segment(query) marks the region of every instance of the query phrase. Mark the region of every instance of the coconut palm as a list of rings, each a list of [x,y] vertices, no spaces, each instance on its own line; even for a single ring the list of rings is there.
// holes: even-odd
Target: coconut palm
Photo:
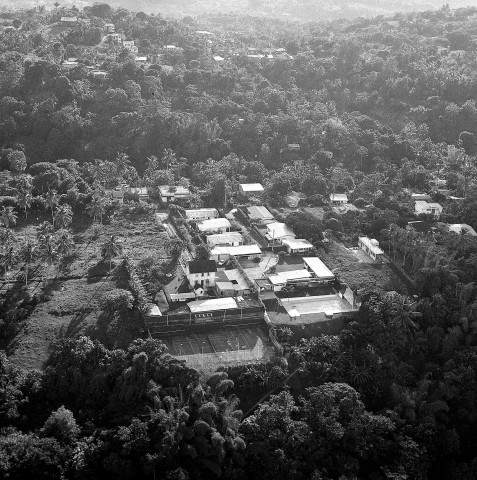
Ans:
[[[36,243],[29,240],[22,244],[19,251],[19,257],[21,261],[25,263],[25,285],[28,286],[28,279],[29,265],[38,257],[39,253],[39,245]]]
[[[102,218],[106,211],[106,201],[104,197],[94,196],[90,204],[86,208],[89,215],[93,217],[93,224],[99,219],[102,226]]]
[[[20,191],[17,198],[17,202],[19,207],[24,210],[25,214],[25,218],[27,218],[27,209],[30,208],[32,201],[32,196],[30,191]]]
[[[10,228],[3,228],[5,229],[0,229],[0,245],[2,246],[2,250],[8,248],[13,244],[15,240],[15,236]]]
[[[0,258],[1,263],[4,268],[4,272],[5,278],[7,281],[7,289],[9,288],[9,284],[8,273],[14,264],[17,256],[15,251],[13,245],[10,245],[9,247],[5,249]]]
[[[0,222],[7,228],[8,228],[12,225],[16,225],[17,218],[18,218],[14,209],[10,206],[7,207],[3,206],[1,211],[0,212]]]
[[[45,221],[36,227],[36,236],[39,241],[40,237],[48,235],[53,233],[54,229],[52,224],[47,221]]]
[[[109,261],[109,269],[111,272],[112,259],[120,255],[123,251],[122,244],[118,240],[115,235],[112,235],[109,240],[102,245],[101,252],[102,257],[104,261]]]
[[[60,229],[55,236],[56,252],[60,262],[58,262],[58,273],[59,275],[60,264],[62,260],[66,257],[71,254],[74,249],[74,242],[72,236],[69,231],[65,229]]]
[[[47,270],[45,274],[45,280],[49,279],[48,278],[48,274],[50,270],[52,265],[58,260],[58,253],[57,251],[54,237],[50,234],[46,234],[39,237],[39,249],[42,260],[46,261],[48,265]]]
[[[57,227],[60,229],[63,229],[70,225],[72,221],[73,212],[70,206],[66,204],[57,207],[54,219]]]
[[[115,160],[116,172],[118,176],[118,177],[122,178],[127,171],[131,164],[128,155],[124,153],[118,153],[118,155],[116,159]]]
[[[49,189],[45,196],[45,205],[49,208],[50,208],[52,217],[52,221],[53,227],[55,222],[54,211],[55,207],[58,205],[59,201],[56,191]]]

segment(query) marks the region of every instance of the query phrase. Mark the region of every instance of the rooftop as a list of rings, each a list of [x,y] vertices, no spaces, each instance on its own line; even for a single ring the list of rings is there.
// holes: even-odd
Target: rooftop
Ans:
[[[267,229],[270,239],[278,239],[289,236],[295,238],[296,235],[294,233],[289,227],[287,227],[285,223],[274,222],[267,225]]]
[[[222,228],[230,228],[231,225],[228,219],[224,218],[216,218],[214,219],[210,219],[199,222],[197,225],[200,231],[207,231],[211,230],[211,231]]]
[[[193,217],[197,214],[202,213],[211,214],[215,216],[218,216],[218,212],[216,208],[203,208],[199,209],[185,209],[186,217]]]
[[[251,207],[247,207],[250,219],[255,220],[260,220],[271,219],[275,218],[273,216],[266,207],[262,206],[249,206]]]
[[[463,234],[468,234],[475,237],[477,236],[477,232],[470,225],[466,224],[450,224],[452,225],[448,225],[449,232],[450,231],[458,234],[465,233]]]
[[[323,279],[329,279],[331,280],[335,278],[334,274],[330,271],[326,265],[317,257],[304,257],[303,260],[305,264],[309,267],[318,278]]]
[[[330,200],[333,201],[348,201],[348,197],[347,194],[330,194]]]
[[[313,276],[308,270],[302,269],[298,269],[300,270],[283,271],[273,275],[268,275],[269,282],[275,285],[293,281],[307,280]]]
[[[160,186],[159,188],[161,195],[185,195],[190,194],[190,193],[189,189],[179,185],[180,186],[173,186],[163,185],[165,186]]]
[[[308,240],[304,239],[285,239],[281,242],[286,245],[287,245],[292,249],[308,249],[313,247],[313,245]]]
[[[188,262],[188,267],[191,274],[211,272],[217,272],[217,267],[216,262],[212,260],[194,260]]]
[[[200,300],[189,302],[187,305],[192,313],[198,313],[202,312],[222,310],[233,309],[237,309],[238,307],[237,303],[234,298],[227,297],[225,298],[221,298],[204,300]]]
[[[264,190],[263,186],[259,183],[248,183],[246,184],[240,184],[241,189],[245,192],[260,192],[264,191]]]
[[[368,238],[369,237],[359,237],[359,241],[363,243],[367,248],[375,254],[377,255],[382,254],[384,254],[384,251],[379,247],[379,243],[377,240]]]
[[[217,245],[230,244],[244,241],[242,235],[240,232],[227,232],[225,233],[206,235],[207,243],[214,246]]]
[[[298,317],[302,315],[323,313],[326,315],[332,315],[336,313],[352,310],[352,306],[347,301],[342,299],[337,295],[326,295],[322,296],[318,296],[298,297],[281,299],[280,302],[287,312],[292,317]]]
[[[250,245],[228,246],[217,246],[212,249],[211,255],[227,255],[225,254],[237,256],[246,255],[258,255],[262,253],[260,248],[255,244]]]

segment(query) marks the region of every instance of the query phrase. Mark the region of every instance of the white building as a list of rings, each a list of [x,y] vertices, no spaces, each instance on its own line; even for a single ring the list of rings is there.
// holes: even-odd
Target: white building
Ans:
[[[474,228],[467,224],[452,224],[447,226],[450,232],[453,232],[460,235],[461,234],[468,234],[474,237],[477,237],[477,233],[474,229]]]
[[[247,184],[240,184],[239,186],[239,190],[241,194],[246,195],[255,195],[263,193],[264,189],[264,187],[259,183],[249,183]]]
[[[379,243],[377,240],[366,237],[359,237],[359,247],[364,251],[372,258],[375,260],[383,259],[384,255],[384,251],[379,247]]]
[[[292,230],[288,227],[287,227],[285,223],[273,222],[266,225],[267,229],[267,232],[265,236],[268,241],[272,243],[276,243],[280,244],[283,240],[288,239],[294,239],[297,237]]]
[[[439,203],[435,202],[430,203],[422,200],[423,201],[415,201],[415,215],[423,214],[432,215],[437,218],[439,217],[442,212],[443,208]]]
[[[334,205],[340,205],[347,204],[348,202],[348,198],[347,194],[330,194],[330,202]]]
[[[217,209],[213,208],[202,208],[200,209],[186,209],[185,213],[187,220],[196,221],[208,220],[209,219],[218,218],[219,216]]]
[[[274,217],[266,207],[262,206],[251,206],[246,208],[246,214],[250,222],[256,222],[263,223],[272,222],[274,219]]]
[[[115,43],[121,43],[121,34],[117,33],[110,33],[107,35],[107,39],[112,42]]]
[[[309,253],[313,249],[313,245],[309,241],[305,239],[282,239],[282,244],[286,246],[289,254],[298,254]]]
[[[147,57],[143,56],[139,56],[141,57],[136,57],[135,60],[136,63],[144,64],[147,63]]]
[[[187,305],[191,312],[192,313],[202,313],[207,312],[220,311],[232,309],[237,309],[238,305],[234,299],[230,297],[222,298],[204,300],[200,300],[189,302]]]
[[[78,19],[76,16],[71,16],[73,17],[61,17],[61,23],[65,24],[69,24],[69,25],[77,23]]]
[[[122,45],[126,48],[132,47],[136,45],[135,44],[134,40],[123,40],[122,43]]]
[[[313,278],[321,282],[330,282],[335,280],[335,276],[321,260],[317,257],[303,257],[304,264],[304,268],[308,271],[312,273]]]
[[[188,200],[190,197],[190,193],[189,189],[182,186],[160,186],[159,188],[161,200],[165,203],[173,202],[177,200]]]
[[[114,33],[115,31],[115,25],[111,23],[108,23],[104,25],[104,27],[107,33]]]
[[[273,291],[277,292],[282,290],[285,286],[290,285],[304,283],[308,284],[309,281],[312,277],[312,273],[311,273],[305,269],[299,269],[297,270],[280,272],[276,274],[270,275],[268,276],[268,280],[270,284]]]
[[[243,244],[243,235],[239,232],[229,232],[225,233],[207,235],[206,238],[207,245],[211,247],[220,246],[238,246]]]
[[[212,260],[194,260],[192,261],[188,261],[186,265],[185,273],[190,285],[194,288],[199,285],[204,288],[213,287],[215,283],[217,268],[216,262]]]
[[[207,220],[197,223],[197,226],[200,232],[217,232],[224,233],[230,230],[231,225],[228,219],[224,218],[215,218],[213,219]]]
[[[218,262],[228,260],[232,256],[239,258],[246,258],[251,259],[260,257],[262,253],[261,249],[255,244],[251,245],[227,246],[217,246],[213,248],[210,254],[210,258]]]

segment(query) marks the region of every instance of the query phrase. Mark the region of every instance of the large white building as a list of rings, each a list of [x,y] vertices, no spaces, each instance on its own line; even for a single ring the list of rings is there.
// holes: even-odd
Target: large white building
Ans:
[[[279,244],[286,239],[294,239],[297,237],[292,230],[284,223],[277,222],[273,222],[266,225],[267,231],[266,235],[266,239],[270,242],[275,242]]]
[[[226,232],[228,233],[212,234],[206,236],[207,245],[211,247],[220,246],[238,246],[243,244],[243,238],[241,232]]]
[[[303,257],[304,264],[304,268],[308,271],[312,273],[313,278],[321,282],[329,282],[335,280],[335,276],[321,260],[317,257]]]
[[[424,214],[431,215],[438,218],[442,212],[443,208],[439,203],[435,202],[429,202],[421,200],[415,202],[415,215]]]
[[[197,224],[199,231],[204,232],[217,232],[224,233],[230,230],[231,225],[228,219],[224,218],[212,218],[214,219],[205,220],[198,223]]]
[[[378,260],[384,257],[384,251],[379,247],[379,243],[377,240],[366,237],[359,237],[359,245],[362,250],[366,252],[369,256],[375,260]]]
[[[219,216],[219,213],[216,208],[203,208],[199,209],[186,209],[185,212],[187,220],[196,221],[201,221],[220,217]]]

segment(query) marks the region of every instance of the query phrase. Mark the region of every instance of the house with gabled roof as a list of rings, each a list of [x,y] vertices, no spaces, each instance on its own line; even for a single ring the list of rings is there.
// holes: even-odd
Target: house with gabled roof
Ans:
[[[199,285],[204,288],[212,287],[215,285],[217,269],[217,265],[215,261],[211,260],[193,260],[187,262],[185,265],[185,273],[190,285],[194,288]]]

